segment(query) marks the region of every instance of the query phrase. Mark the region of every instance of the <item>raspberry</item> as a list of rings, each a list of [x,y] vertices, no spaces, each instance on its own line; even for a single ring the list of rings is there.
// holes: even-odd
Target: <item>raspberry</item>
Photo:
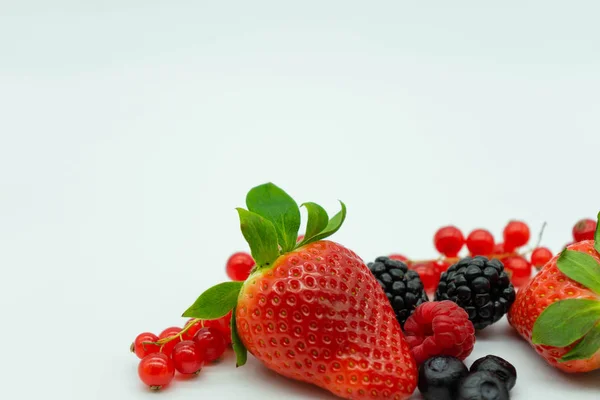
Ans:
[[[457,227],[453,226],[446,226],[439,229],[436,233],[434,237],[434,244],[437,250],[442,254],[448,257],[456,257],[459,252],[463,246],[465,242],[464,237],[462,233]]]
[[[466,311],[453,302],[447,300],[436,302],[427,302],[420,305],[407,320],[404,326],[404,334],[417,363],[421,364],[431,357],[441,355],[452,356],[462,360],[471,354],[475,341],[475,329]]]

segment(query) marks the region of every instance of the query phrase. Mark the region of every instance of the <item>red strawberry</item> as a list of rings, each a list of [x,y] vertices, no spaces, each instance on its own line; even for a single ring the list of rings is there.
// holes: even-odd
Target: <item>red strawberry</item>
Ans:
[[[269,368],[287,377],[317,385],[341,397],[349,399],[386,399],[401,400],[409,397],[415,389],[417,381],[417,367],[386,295],[363,261],[353,252],[338,244],[323,239],[336,231],[345,219],[345,207],[342,202],[342,211],[330,219],[322,208],[314,203],[305,203],[308,213],[307,229],[303,241],[296,243],[300,219],[298,206],[287,194],[273,184],[266,184],[252,189],[247,196],[248,211],[239,209],[242,232],[249,244],[257,264],[256,269],[245,282],[226,282],[210,289],[198,298],[197,302],[183,315],[201,318],[215,318],[234,308],[232,339],[239,367],[246,362],[246,349]]]
[[[369,397],[374,398],[406,398],[414,389],[416,372],[414,362],[387,298],[361,259],[348,249],[329,241],[318,241],[278,258],[273,268],[251,276],[243,287],[238,301],[236,317],[239,335],[247,349],[268,367],[288,377],[313,383],[345,398]]]
[[[530,282],[526,287],[519,291],[515,302],[508,315],[509,322],[526,340],[530,342],[537,352],[553,366],[567,372],[585,372],[600,368],[600,253],[600,243],[592,241],[584,241],[568,246],[566,251],[554,257]]]

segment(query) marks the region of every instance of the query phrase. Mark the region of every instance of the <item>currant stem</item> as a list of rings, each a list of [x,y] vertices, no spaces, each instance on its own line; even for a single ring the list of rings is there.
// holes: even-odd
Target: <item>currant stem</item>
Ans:
[[[202,326],[203,327],[204,327],[204,323],[202,319],[196,318],[194,318],[188,323],[186,325],[180,332],[176,334],[159,340],[155,342],[142,342],[143,345],[147,344],[151,344],[161,346],[160,350],[162,350],[162,346],[171,341],[174,340],[181,338],[183,334],[187,332],[190,328],[198,322],[200,322]]]
[[[539,233],[537,242],[535,248],[537,248],[540,246],[542,239],[543,234],[547,223],[544,221]]]

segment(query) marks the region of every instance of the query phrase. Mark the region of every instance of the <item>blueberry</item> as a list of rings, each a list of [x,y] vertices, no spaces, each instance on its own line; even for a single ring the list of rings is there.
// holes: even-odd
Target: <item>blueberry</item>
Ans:
[[[511,390],[515,385],[517,374],[515,367],[507,361],[500,357],[492,355],[488,355],[475,361],[471,366],[470,370],[471,372],[486,371],[494,375],[505,384],[508,390]]]
[[[457,393],[456,400],[509,400],[509,395],[508,390],[504,383],[490,373],[485,371],[472,372],[459,383]]]
[[[450,400],[454,399],[457,387],[461,379],[468,374],[468,369],[459,359],[448,356],[435,356],[425,361],[419,368],[419,372],[418,387],[425,400]]]

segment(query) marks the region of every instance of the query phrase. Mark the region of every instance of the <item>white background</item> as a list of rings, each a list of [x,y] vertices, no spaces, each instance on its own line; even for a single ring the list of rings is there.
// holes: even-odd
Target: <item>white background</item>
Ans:
[[[318,1],[286,2],[171,1],[13,2],[0,0],[0,250],[2,323],[0,375],[3,399],[154,399],[136,378],[137,361],[127,348],[137,333],[183,323],[180,314],[205,288],[225,279],[224,262],[231,252],[246,249],[233,207],[242,205],[248,188],[272,180],[301,201],[318,201],[334,213],[338,198],[347,202],[349,213],[346,224],[334,238],[367,259],[396,250],[412,257],[433,257],[432,235],[439,226],[453,222],[465,231],[484,226],[498,236],[509,218],[524,219],[536,233],[544,220],[549,224],[542,242],[556,251],[571,239],[570,227],[580,217],[593,217],[599,211],[598,152],[600,145],[600,7],[597,2],[382,2]],[[513,399],[596,399],[600,388],[598,373],[570,377],[552,369],[513,334],[505,321],[482,335],[470,360],[493,352],[513,362],[520,372]],[[332,399],[327,393],[277,377],[251,360],[246,368],[235,370],[230,356],[219,366],[208,368],[197,381],[176,382],[158,397],[168,399],[263,398]]]

